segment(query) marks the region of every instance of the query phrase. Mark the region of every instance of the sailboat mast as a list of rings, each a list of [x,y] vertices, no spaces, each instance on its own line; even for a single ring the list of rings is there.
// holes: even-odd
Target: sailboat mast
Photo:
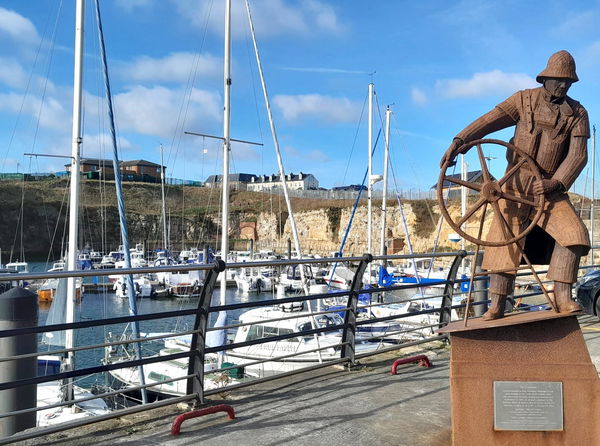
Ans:
[[[380,255],[385,255],[385,236],[386,228],[387,206],[387,196],[388,174],[389,155],[390,135],[390,121],[392,112],[388,106],[386,113],[385,143],[383,178],[383,187],[381,213],[381,228],[380,251]],[[382,259],[381,263],[383,267],[384,262]]]
[[[592,151],[592,197],[590,211],[590,237],[592,249],[590,251],[589,263],[592,265],[594,264],[594,252],[593,248],[595,241],[595,181],[596,159],[596,130],[594,124],[593,128]]]
[[[367,252],[372,254],[372,157],[373,135],[373,94],[374,84],[369,82],[368,89],[368,154],[367,199],[368,208],[367,209]]]
[[[221,257],[226,262],[229,250],[228,235],[229,213],[229,165],[230,143],[230,134],[231,74],[231,0],[225,0],[225,33],[224,56],[224,127],[223,158],[222,193],[222,212]],[[220,280],[220,304],[225,306],[226,300],[226,275],[222,274]]]
[[[265,104],[276,153],[279,172],[283,188],[284,195],[287,208],[296,251],[299,259],[303,258],[302,257],[298,232],[290,201],[279,143],[274,123],[266,84],[259,53],[249,3],[247,0],[245,2],[254,49],[257,62],[257,66],[260,76]],[[300,264],[299,268],[303,291],[307,296],[309,293],[308,281],[304,270],[304,266]],[[311,316],[311,323],[313,328],[317,328],[318,325],[313,315],[313,311],[309,303],[308,310]],[[320,349],[319,335],[316,333],[313,335],[319,349]],[[317,301],[317,311],[321,311],[321,302],[319,298]],[[319,363],[322,362],[321,350],[317,351]]]
[[[168,243],[167,220],[166,210],[165,191],[165,171],[163,155],[163,146],[161,143],[160,147],[161,163],[161,185],[162,207],[163,233],[163,245],[165,250],[169,249]]]
[[[71,271],[77,270],[77,254],[79,206],[80,186],[80,152],[82,141],[82,116],[81,112],[82,102],[82,90],[84,15],[84,0],[77,0],[76,7],[75,39],[74,52],[74,80],[73,103],[72,140],[70,187],[69,230],[67,269]],[[68,277],[67,282],[66,323],[74,322],[76,291],[76,277]],[[65,349],[71,349],[74,345],[73,330],[67,330],[65,336]],[[68,352],[66,366],[68,370],[74,370],[74,352]],[[72,399],[72,380],[69,380],[68,399]]]
[[[100,48],[105,86],[105,92],[107,100],[110,132],[113,150],[113,168],[114,172],[116,193],[118,205],[120,228],[124,254],[124,267],[128,269],[131,268],[131,261],[129,240],[122,186],[120,163],[118,155],[118,151],[111,90],[108,69],[100,9],[99,0],[95,1],[99,43]],[[129,313],[132,317],[137,315],[137,307],[134,282],[132,273],[125,276],[127,287],[127,291],[129,306]],[[132,324],[132,333],[135,338],[139,338],[139,322],[135,320]],[[139,343],[134,344],[135,354],[135,359],[139,360],[142,359],[141,347]],[[143,366],[139,364],[138,369],[139,381],[141,385],[145,385]],[[141,389],[142,403],[147,403],[147,399],[146,388]]]

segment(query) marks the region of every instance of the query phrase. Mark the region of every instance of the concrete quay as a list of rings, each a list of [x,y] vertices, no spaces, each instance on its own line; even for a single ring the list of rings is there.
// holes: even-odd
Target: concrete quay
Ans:
[[[348,371],[335,367],[331,367],[226,393],[211,400],[212,404],[228,403],[234,407],[236,418],[230,421],[224,412],[184,421],[180,436],[171,436],[170,429],[174,418],[188,409],[172,406],[22,442],[26,445],[126,445],[130,446],[155,445],[258,445],[273,446],[292,445],[305,446],[324,445],[330,446],[345,445],[445,446],[451,443],[449,372],[450,347],[439,341],[419,347],[376,356],[361,361],[360,365]],[[600,325],[597,318],[585,314],[579,320],[592,360],[600,372]],[[412,364],[398,366],[398,375],[390,375],[391,365],[395,359],[425,353],[434,365],[431,369]]]

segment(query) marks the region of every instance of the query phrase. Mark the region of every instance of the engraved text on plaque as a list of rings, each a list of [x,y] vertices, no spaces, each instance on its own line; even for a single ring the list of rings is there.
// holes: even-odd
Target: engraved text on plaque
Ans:
[[[562,382],[537,382],[515,381],[494,381],[494,430],[534,431],[552,431],[563,430],[563,407]]]

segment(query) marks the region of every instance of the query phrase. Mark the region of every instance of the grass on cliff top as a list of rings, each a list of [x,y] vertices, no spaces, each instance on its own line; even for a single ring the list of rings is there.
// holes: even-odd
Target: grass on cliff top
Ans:
[[[68,201],[68,179],[51,179],[40,181],[0,181],[0,196],[5,206],[20,206],[22,200],[27,205],[60,203]],[[220,212],[221,204],[221,189],[217,188],[196,187],[167,185],[165,188],[167,209],[177,212],[184,208],[186,214],[195,215],[204,212]],[[127,211],[144,214],[161,214],[161,188],[159,184],[130,182],[123,182],[124,199]],[[271,212],[278,213],[287,211],[283,195],[269,194],[246,191],[230,191],[230,211],[253,214],[263,212]],[[117,206],[114,182],[102,182],[95,180],[83,180],[81,187],[81,204],[88,207],[107,206]],[[292,208],[297,212],[310,210],[344,208],[353,206],[355,200],[330,200],[311,198],[291,198]],[[415,200],[409,202],[426,232],[430,229],[429,225],[437,220],[438,214],[432,212],[434,201]],[[572,201],[576,208],[589,208],[589,199],[576,194],[570,194]],[[366,206],[366,200],[361,199],[360,206]],[[395,204],[395,200],[388,200],[388,206]]]
[[[41,181],[0,181],[0,195],[5,205],[20,206],[22,197],[26,205],[38,203],[57,204],[68,200],[69,179],[49,179]],[[200,187],[165,185],[166,207],[172,211],[185,209],[185,213],[193,215],[202,212],[221,212],[221,189]],[[124,201],[127,211],[148,214],[159,214],[161,210],[161,184],[130,182],[123,182]],[[230,211],[235,212],[250,213],[287,211],[283,195],[275,195],[245,191],[230,191]],[[114,182],[101,182],[97,180],[81,180],[81,204],[86,207],[109,206],[117,206],[115,187]],[[352,200],[327,200],[307,198],[291,198],[294,211],[301,211],[325,208],[341,208],[353,205]]]

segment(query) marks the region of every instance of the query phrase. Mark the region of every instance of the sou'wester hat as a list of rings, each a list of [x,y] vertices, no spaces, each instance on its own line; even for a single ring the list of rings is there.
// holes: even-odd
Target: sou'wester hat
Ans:
[[[551,55],[549,59],[546,67],[543,71],[539,73],[535,80],[539,83],[543,83],[543,78],[564,78],[569,79],[573,82],[577,82],[579,80],[576,72],[576,65],[573,57],[568,51],[562,50]]]

